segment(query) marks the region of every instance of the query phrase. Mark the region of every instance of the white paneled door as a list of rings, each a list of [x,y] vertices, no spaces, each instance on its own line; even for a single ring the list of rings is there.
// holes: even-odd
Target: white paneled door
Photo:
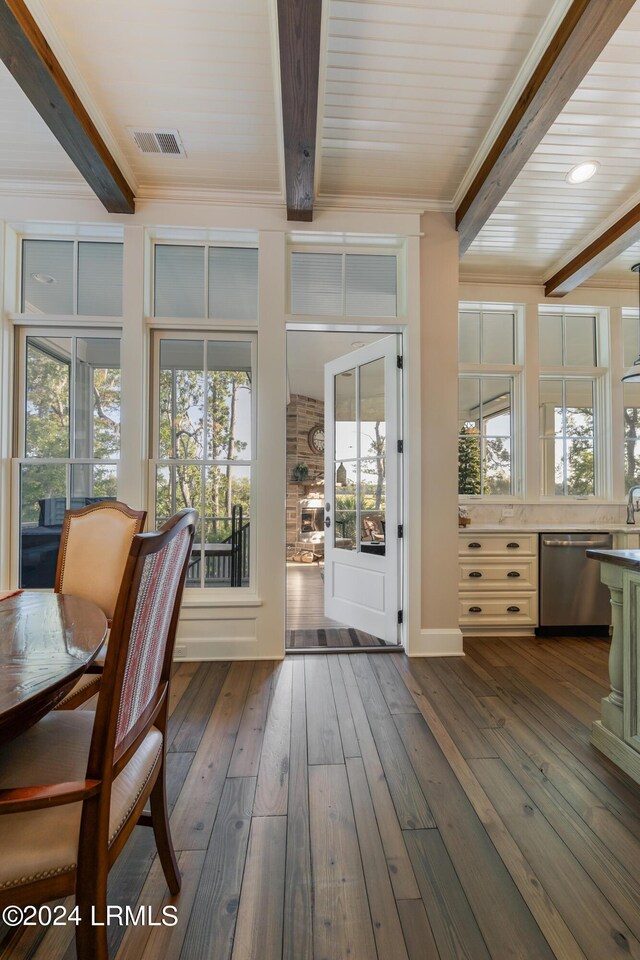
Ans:
[[[401,548],[400,533],[400,492],[401,456],[399,452],[400,390],[399,337],[392,335],[346,355],[325,365],[325,616],[393,644],[398,642],[399,634]]]

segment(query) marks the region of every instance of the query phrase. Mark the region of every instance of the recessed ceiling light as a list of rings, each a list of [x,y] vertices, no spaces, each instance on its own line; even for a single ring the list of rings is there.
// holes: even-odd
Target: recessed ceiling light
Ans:
[[[357,348],[362,347],[365,345],[365,341],[354,341],[353,343],[352,341],[352,346]]]
[[[566,176],[566,181],[571,184],[581,184],[591,179],[595,174],[599,167],[599,163],[595,161],[586,161],[575,166],[570,170]]]
[[[31,276],[36,282],[44,284],[49,284],[57,282],[53,276],[45,274],[39,273],[31,273]]]

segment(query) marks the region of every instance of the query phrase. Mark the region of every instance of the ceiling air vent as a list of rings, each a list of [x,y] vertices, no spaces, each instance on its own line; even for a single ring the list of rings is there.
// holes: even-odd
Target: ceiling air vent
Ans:
[[[133,138],[140,151],[146,154],[168,155],[178,157],[185,157],[186,155],[178,130],[131,129]]]

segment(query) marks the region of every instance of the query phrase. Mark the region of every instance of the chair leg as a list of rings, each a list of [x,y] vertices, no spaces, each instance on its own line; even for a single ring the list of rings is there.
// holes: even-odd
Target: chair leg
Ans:
[[[77,960],[109,960],[108,937],[108,928],[106,924],[106,886],[101,897],[94,885],[89,883],[84,888],[78,887],[76,897],[76,902],[81,920],[76,927],[75,935]]]
[[[165,774],[165,759],[163,758],[162,766],[150,796],[151,821],[159,857],[170,892],[175,895],[180,891],[181,879],[170,832],[167,804]]]

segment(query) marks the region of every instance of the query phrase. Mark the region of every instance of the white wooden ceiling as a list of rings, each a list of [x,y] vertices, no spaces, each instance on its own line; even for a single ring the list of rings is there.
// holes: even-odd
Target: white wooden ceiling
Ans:
[[[553,0],[428,0],[413,3],[394,0],[330,0],[321,129],[320,195],[386,198],[451,202],[480,145],[554,5]]]
[[[318,125],[319,139],[316,186],[319,202],[453,210],[487,146],[571,0],[325,0]],[[282,203],[284,192],[275,0],[26,0],[137,196]],[[544,281],[621,209],[640,200],[640,10],[638,2],[461,262],[463,278]],[[4,67],[0,63],[0,192],[22,190],[36,194],[48,185],[65,194],[89,190]],[[134,127],[178,129],[186,150],[186,159],[143,155],[130,136]],[[592,158],[600,162],[600,170],[591,182],[572,188],[564,180],[573,164]],[[640,248],[604,269],[602,278],[615,283],[640,256]]]
[[[42,188],[45,182],[57,185],[66,185],[69,189],[84,185],[84,181],[74,165],[1,61],[0,62],[0,180],[11,189],[33,190],[38,184]]]
[[[46,35],[53,29],[66,55],[83,79],[90,97],[117,143],[118,152],[131,172],[137,195],[189,196],[191,192],[259,192],[281,196],[280,135],[278,122],[270,8],[266,0],[110,0],[104,3],[73,0],[30,0],[28,4]],[[133,141],[130,127],[179,129],[188,159],[141,154]],[[48,24],[37,16],[43,10]]]
[[[635,6],[558,118],[462,260],[461,268],[464,278],[495,276],[544,281],[602,231],[603,224],[631,205],[640,187],[640,6]],[[601,164],[592,180],[580,185],[571,185],[564,179],[569,170],[578,163],[593,159]]]

